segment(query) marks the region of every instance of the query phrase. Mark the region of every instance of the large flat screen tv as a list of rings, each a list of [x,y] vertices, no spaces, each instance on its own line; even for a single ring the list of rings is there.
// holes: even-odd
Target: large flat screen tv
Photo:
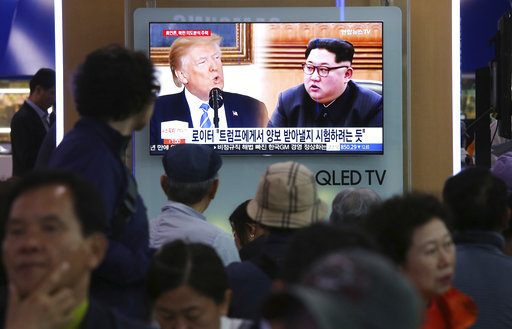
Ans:
[[[149,128],[148,151],[151,155],[160,155],[174,145],[182,143],[197,143],[209,145],[221,154],[273,154],[280,155],[303,154],[384,154],[383,105],[383,22],[378,21],[340,22],[286,22],[236,23],[151,21],[149,25],[149,56],[156,67],[161,88],[154,115]],[[355,51],[352,63],[352,90],[365,90],[380,99],[380,104],[345,100],[343,104],[330,109],[314,101],[302,86],[302,102],[308,102],[308,111],[311,120],[298,120],[287,126],[268,126],[268,122],[273,116],[278,105],[283,110],[293,106],[280,98],[281,93],[297,86],[297,96],[306,76],[302,65],[306,62],[305,53],[309,41],[316,38],[337,38],[350,42]],[[183,88],[175,85],[169,62],[169,50],[174,41],[185,36],[189,38],[209,36],[220,35],[221,63],[224,80],[221,92],[221,108],[217,110],[220,121],[216,127],[210,120],[211,128],[201,128],[198,114],[193,120],[189,109],[190,100]],[[241,119],[249,112],[254,101],[264,105],[264,119],[248,123]],[[315,118],[328,115],[339,118],[351,116],[357,119],[333,121],[316,124]],[[359,114],[377,110],[376,118],[365,124],[365,119],[357,120]],[[235,101],[233,94],[243,95],[243,99],[252,101]],[[319,71],[315,67],[312,75],[317,75]]]

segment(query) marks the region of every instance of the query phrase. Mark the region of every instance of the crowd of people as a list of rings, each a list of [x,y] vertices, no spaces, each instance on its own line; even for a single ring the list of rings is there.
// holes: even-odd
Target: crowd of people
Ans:
[[[216,196],[222,159],[211,147],[187,143],[170,148],[162,158],[160,186],[168,200],[157,217],[150,220],[134,179],[123,157],[132,133],[145,127],[150,122],[158,88],[151,62],[144,54],[113,45],[89,53],[74,75],[74,96],[80,119],[42,166],[19,174],[17,179],[1,183],[2,286],[0,293],[0,326],[10,329],[110,328],[293,329],[355,329],[512,328],[512,291],[507,282],[512,270],[512,258],[504,252],[511,211],[507,175],[511,167],[494,169],[469,168],[445,181],[442,200],[425,193],[406,193],[386,199],[367,188],[342,189],[330,206],[319,197],[314,175],[306,166],[294,161],[272,163],[262,174],[253,196],[228,212],[233,235],[208,222],[204,212]],[[191,87],[194,76],[190,62],[179,60],[180,52],[176,48],[178,59],[173,75],[186,89],[181,97],[205,98]],[[324,58],[332,45],[352,56],[348,44],[314,41],[305,57]],[[326,74],[322,67],[310,62],[303,68],[307,75]],[[215,48],[207,43],[196,47],[213,53],[209,59],[216,66]],[[222,72],[217,70],[215,81],[221,84]],[[43,88],[34,87],[34,93],[49,93]],[[36,116],[38,125],[47,119]]]

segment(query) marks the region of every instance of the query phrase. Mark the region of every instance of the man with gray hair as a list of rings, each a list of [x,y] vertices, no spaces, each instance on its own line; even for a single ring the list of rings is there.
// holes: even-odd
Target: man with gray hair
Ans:
[[[332,203],[332,211],[330,217],[330,222],[337,225],[345,225],[358,226],[363,216],[367,214],[371,207],[381,203],[382,201],[381,197],[375,192],[368,188],[347,188],[340,191],[335,197]]]
[[[219,183],[218,172],[222,164],[222,159],[213,149],[205,145],[191,144],[179,144],[168,150],[162,159],[164,169],[166,174],[161,176],[160,183],[162,188],[168,199],[167,203],[162,209],[162,213],[150,221],[150,247],[158,249],[168,242],[176,240],[186,240],[193,243],[201,243],[209,245],[216,250],[225,265],[235,262],[239,262],[240,258],[232,236],[220,228],[207,222],[203,213],[215,197]]]

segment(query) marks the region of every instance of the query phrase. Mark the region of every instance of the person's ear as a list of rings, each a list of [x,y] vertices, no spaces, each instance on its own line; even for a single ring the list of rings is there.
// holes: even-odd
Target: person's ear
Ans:
[[[256,231],[256,224],[246,223],[247,228],[246,231],[247,235],[246,235],[249,242],[253,241],[255,237]]]
[[[175,70],[175,73],[178,78],[182,83],[182,84],[186,85],[188,82],[188,78],[186,73],[180,70]]]
[[[167,180],[167,176],[165,175],[161,175],[160,180],[160,185],[164,193],[167,195],[167,186],[166,182]]]
[[[108,247],[108,241],[105,234],[97,232],[98,233],[93,233],[86,238],[89,248],[89,255],[87,263],[91,270],[97,268],[104,258]]]
[[[271,286],[271,292],[275,294],[283,292],[287,289],[288,285],[284,280],[278,278],[274,280]]]
[[[219,185],[219,179],[215,179],[213,182],[208,195],[211,201],[212,200],[216,197],[215,196]]]
[[[219,306],[221,315],[226,316],[227,316],[229,309],[230,304],[232,295],[232,291],[229,289],[228,288],[225,292],[224,296],[224,300]]]
[[[41,85],[37,85],[33,90],[33,91],[30,95],[34,100],[39,101],[44,90]]]
[[[347,69],[345,73],[345,78],[347,79],[351,79],[353,74],[353,69],[354,68],[351,67],[347,68]]]
[[[503,226],[502,231],[507,230],[505,229],[509,228],[511,216],[511,210],[508,206],[506,209],[506,211],[503,217],[502,226]]]
[[[255,234],[256,232],[256,226],[255,224],[247,223],[246,222],[247,228],[247,233],[251,234]]]

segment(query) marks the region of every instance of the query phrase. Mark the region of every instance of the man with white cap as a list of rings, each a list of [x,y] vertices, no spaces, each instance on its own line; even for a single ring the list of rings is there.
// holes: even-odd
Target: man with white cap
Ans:
[[[296,230],[310,225],[325,218],[328,208],[328,204],[318,198],[315,179],[313,173],[306,167],[296,162],[280,162],[269,166],[260,179],[256,196],[247,204],[247,212],[249,217],[260,224],[265,230],[266,240],[259,255],[247,261],[232,264],[227,267],[228,275],[232,292],[232,316],[240,318],[257,318],[261,304],[270,291],[271,284],[281,267],[285,249],[291,240],[291,236]]]

